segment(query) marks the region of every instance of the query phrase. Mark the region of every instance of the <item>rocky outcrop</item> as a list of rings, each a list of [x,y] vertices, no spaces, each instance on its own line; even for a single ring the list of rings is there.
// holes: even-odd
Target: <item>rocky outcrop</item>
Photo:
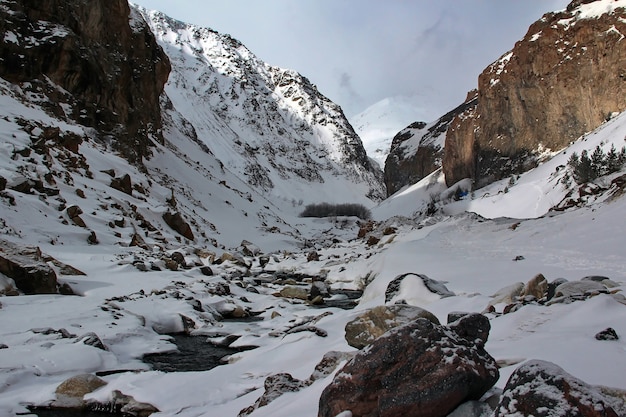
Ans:
[[[150,153],[149,148],[153,140],[162,141],[159,99],[170,70],[169,60],[157,43],[146,23],[137,13],[131,13],[127,0],[96,0],[87,2],[76,0],[26,0],[17,2],[5,2],[0,10],[0,32],[5,34],[0,40],[0,77],[14,83],[28,84],[28,88],[47,97],[44,108],[58,118],[69,118],[82,125],[92,127],[98,132],[100,139],[109,142],[131,161],[139,161]],[[73,108],[67,114],[64,109]]]
[[[495,413],[495,417],[516,415],[527,416],[532,415],[538,417],[557,417],[561,416],[576,417],[616,417],[626,415],[626,405],[623,392],[621,397],[610,395],[609,390],[591,386],[569,374],[553,363],[538,360],[534,360],[525,363],[514,372],[509,379],[502,394],[500,403]]]
[[[464,178],[472,178],[478,186],[527,170],[535,165],[545,150],[559,150],[583,134],[596,128],[613,113],[626,110],[626,55],[624,46],[626,30],[626,9],[615,6],[615,2],[608,0],[597,0],[593,2],[572,2],[566,10],[547,14],[531,26],[523,39],[515,44],[514,48],[483,71],[478,80],[478,102],[476,107],[456,116],[446,134],[443,168],[447,184],[451,185]],[[599,15],[595,10],[610,11]]]
[[[455,117],[474,108],[477,102],[476,95],[470,95],[464,103],[433,122],[428,124],[424,122],[415,122],[400,132],[393,138],[389,154],[385,162],[384,177],[388,197],[392,195],[403,187],[417,182],[441,167],[443,158],[445,135],[450,124]]]
[[[337,373],[332,383],[323,391],[319,403],[318,417],[333,417],[348,409],[354,417],[369,416],[391,417],[404,415],[435,416],[445,416],[465,401],[478,399],[498,381],[499,373],[495,360],[484,350],[482,341],[479,345],[467,339],[476,337],[480,339],[484,333],[489,331],[488,327],[480,331],[470,329],[479,322],[470,317],[471,326],[461,325],[458,329],[464,328],[462,336],[453,329],[437,325],[426,319],[420,319],[408,324],[391,330],[361,351]],[[490,324],[485,317],[482,326]]]

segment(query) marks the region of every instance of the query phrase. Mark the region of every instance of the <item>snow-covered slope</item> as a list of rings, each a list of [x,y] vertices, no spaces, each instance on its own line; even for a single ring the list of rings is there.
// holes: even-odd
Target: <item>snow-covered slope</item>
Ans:
[[[172,70],[165,90],[173,109],[177,110],[187,122],[186,127],[193,131],[199,142],[204,143],[224,166],[258,191],[275,200],[293,201],[309,203],[322,201],[335,202],[343,201],[358,202],[368,205],[384,197],[379,168],[371,165],[360,140],[338,106],[319,93],[314,85],[295,71],[274,67],[263,62],[237,40],[208,29],[185,24],[167,17],[161,13],[136,7],[149,23],[159,42],[171,60]]]
[[[370,106],[362,112],[351,118],[350,122],[361,139],[369,157],[373,159],[383,168],[390,149],[393,137],[401,130],[413,122],[421,120],[433,120],[436,116],[432,112],[417,105],[410,99],[406,97],[388,97]]]

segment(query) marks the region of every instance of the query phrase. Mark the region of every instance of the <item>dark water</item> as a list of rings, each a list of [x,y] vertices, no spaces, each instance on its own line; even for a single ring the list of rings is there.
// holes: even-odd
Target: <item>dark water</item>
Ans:
[[[207,337],[203,336],[173,335],[173,342],[178,346],[178,351],[167,353],[150,354],[143,357],[143,362],[149,364],[153,370],[157,370],[165,372],[180,372],[205,371],[224,364],[222,358],[255,347],[243,348],[232,348],[220,346],[216,346],[207,342]]]

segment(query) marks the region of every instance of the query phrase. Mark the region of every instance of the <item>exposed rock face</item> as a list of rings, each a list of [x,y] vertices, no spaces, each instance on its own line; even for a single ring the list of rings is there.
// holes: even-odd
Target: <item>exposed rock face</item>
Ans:
[[[147,25],[139,15],[131,12],[127,0],[96,0],[87,2],[76,0],[25,0],[17,2],[4,2],[0,12],[0,32],[6,35],[0,40],[0,76],[13,83],[31,83],[33,90],[49,98],[50,102],[44,103],[48,111],[61,118],[67,117],[83,125],[95,128],[103,140],[114,138],[113,145],[133,162],[149,154],[149,147],[152,140],[162,141],[160,130],[161,122],[159,99],[170,70],[169,60],[158,45]],[[61,104],[70,104],[74,110],[69,114],[65,114]],[[69,95],[56,89],[55,85],[62,87]]]
[[[426,319],[418,319],[412,323],[393,329],[361,351],[336,375],[333,381],[323,392],[320,399],[318,417],[332,417],[349,409],[354,417],[369,416],[389,417],[394,416],[445,416],[465,401],[478,399],[497,381],[499,374],[495,361],[483,348],[472,343],[449,328],[437,325]]]
[[[384,175],[385,184],[387,189],[387,196],[390,196],[405,186],[412,185],[441,167],[443,158],[445,135],[450,124],[456,116],[474,108],[477,102],[477,96],[468,96],[466,102],[449,112],[432,123],[416,122],[401,131],[393,138],[390,151],[385,162]]]
[[[626,9],[615,7],[610,0],[597,0],[593,2],[573,2],[565,11],[546,14],[531,26],[523,40],[517,42],[513,49],[483,71],[478,80],[478,103],[476,107],[456,116],[447,132],[443,164],[447,184],[451,185],[464,178],[473,178],[477,187],[535,166],[542,150],[559,150],[583,134],[596,128],[612,113],[626,110],[626,56],[623,39],[626,32]],[[598,16],[591,11],[600,2],[607,3],[596,9],[612,11]]]
[[[543,417],[556,417],[560,416],[577,417],[612,417],[623,416],[626,411],[626,405],[623,398],[614,397],[602,392],[600,388],[593,387],[567,373],[562,369],[553,363],[537,360],[533,360],[522,365],[512,374],[506,385],[499,405],[495,413],[495,417],[516,415]]]

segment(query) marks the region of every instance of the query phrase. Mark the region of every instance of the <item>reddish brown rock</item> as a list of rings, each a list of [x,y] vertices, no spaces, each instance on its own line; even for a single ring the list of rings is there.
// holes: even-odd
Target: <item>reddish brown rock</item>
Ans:
[[[583,134],[596,128],[612,113],[626,110],[626,85],[624,81],[626,62],[622,38],[626,30],[626,9],[622,8],[596,18],[577,18],[579,2],[574,2],[564,11],[546,14],[531,26],[523,39],[515,44],[514,48],[483,71],[478,80],[478,107],[456,116],[447,132],[443,164],[447,184],[451,185],[464,178],[473,178],[478,186],[527,170],[537,163],[538,153],[543,149],[559,150]]]
[[[162,217],[169,227],[170,227],[184,237],[190,240],[194,240],[194,236],[190,226],[184,219],[180,212],[171,213],[169,212],[165,212]]]
[[[608,395],[606,390],[591,386],[567,373],[562,369],[553,363],[537,360],[533,360],[521,365],[509,378],[494,416],[501,417],[513,415],[543,417],[556,417],[560,416],[575,417],[616,417],[626,415],[626,405],[623,398]]]
[[[469,400],[477,400],[498,380],[499,374],[495,360],[480,346],[475,345],[448,328],[437,325],[426,319],[418,319],[413,322],[391,330],[356,355],[335,377],[332,383],[323,391],[319,403],[318,417],[333,417],[345,410],[351,410],[353,417],[371,416],[376,417],[408,416],[433,417],[446,416],[460,404]]]

